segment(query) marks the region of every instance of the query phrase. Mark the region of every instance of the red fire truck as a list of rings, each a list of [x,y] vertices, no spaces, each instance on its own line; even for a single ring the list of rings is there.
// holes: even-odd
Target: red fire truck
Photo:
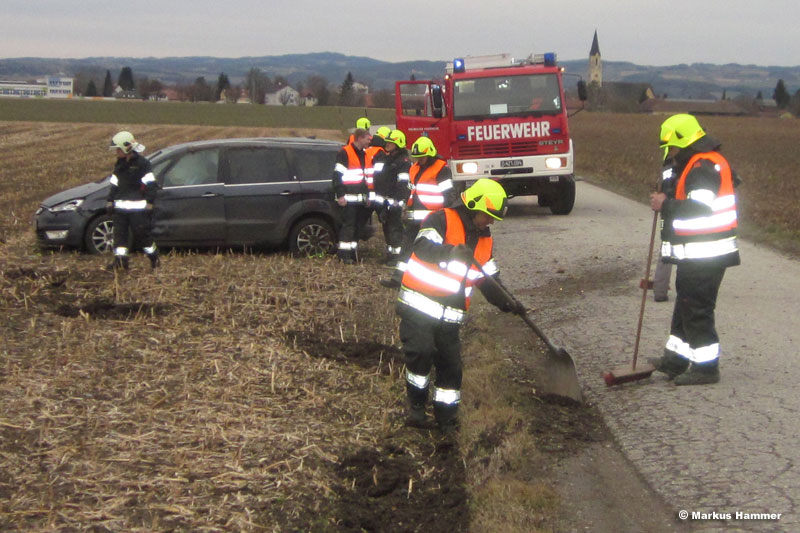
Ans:
[[[405,132],[409,146],[418,136],[426,135],[432,139],[440,156],[447,159],[457,187],[465,187],[482,177],[493,178],[503,185],[509,195],[537,195],[539,205],[549,207],[553,214],[565,215],[571,213],[575,198],[572,142],[569,135],[568,118],[562,80],[563,69],[556,64],[555,54],[549,53],[530,57],[517,62],[508,54],[459,58],[447,67],[444,81],[396,81],[396,127]],[[578,93],[581,100],[586,100],[585,82],[578,81]]]

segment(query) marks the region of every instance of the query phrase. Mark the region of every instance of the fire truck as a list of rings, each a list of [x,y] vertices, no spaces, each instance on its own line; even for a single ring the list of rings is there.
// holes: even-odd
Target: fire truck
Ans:
[[[553,214],[564,215],[571,213],[575,199],[575,186],[573,164],[573,145],[569,133],[565,95],[562,81],[563,69],[557,65],[555,54],[549,52],[517,61],[509,54],[457,58],[447,67],[443,81],[396,81],[395,103],[397,128],[405,132],[409,146],[421,135],[431,138],[440,156],[447,159],[456,186],[462,189],[480,178],[487,177],[502,183],[509,196],[536,195],[540,206],[548,207]],[[578,81],[578,94],[581,101],[586,99],[586,82]]]

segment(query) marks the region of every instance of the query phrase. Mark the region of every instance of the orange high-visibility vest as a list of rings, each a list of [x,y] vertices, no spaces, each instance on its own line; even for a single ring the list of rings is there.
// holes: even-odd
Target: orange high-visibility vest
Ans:
[[[417,177],[421,168],[419,164],[414,164],[409,171],[409,176],[412,187],[412,193],[408,200],[408,207],[412,210],[421,210],[434,211],[444,208],[444,195],[437,182],[437,177],[439,173],[446,164],[446,161],[442,159],[437,159]]]
[[[727,160],[719,153],[714,151],[696,154],[689,159],[676,185],[675,199],[680,200],[693,199],[711,207],[711,214],[703,214],[669,220],[662,244],[662,256],[680,260],[718,257],[739,251],[736,241],[737,213],[732,170]],[[713,198],[706,201],[700,198],[691,198],[691,193],[686,192],[686,180],[692,169],[702,164],[703,160],[712,161],[720,177],[720,185]]]
[[[476,283],[483,275],[481,271],[473,265],[468,265],[454,260],[438,263],[425,262],[412,252],[403,277],[399,301],[431,317],[448,322],[461,323],[470,304],[472,290]],[[460,217],[455,209],[445,207],[447,229],[443,243],[455,246],[466,243],[465,229]],[[478,239],[473,256],[481,266],[486,265],[492,258],[492,237],[486,236]]]

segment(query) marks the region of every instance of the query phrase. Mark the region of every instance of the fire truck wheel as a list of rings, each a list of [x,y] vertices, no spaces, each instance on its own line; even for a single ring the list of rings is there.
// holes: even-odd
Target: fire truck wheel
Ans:
[[[546,207],[550,206],[551,202],[550,198],[545,194],[543,193],[538,195],[537,194],[537,199],[539,207]]]
[[[576,195],[575,190],[575,182],[571,175],[561,180],[560,181],[554,196],[549,206],[551,211],[555,215],[567,215],[573,210]]]

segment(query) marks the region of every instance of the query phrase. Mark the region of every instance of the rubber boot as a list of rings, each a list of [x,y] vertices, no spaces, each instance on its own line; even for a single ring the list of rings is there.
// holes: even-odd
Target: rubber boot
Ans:
[[[434,415],[438,429],[444,434],[449,434],[455,432],[458,427],[458,404],[447,404],[439,402],[433,402],[434,411]]]
[[[428,397],[428,388],[419,389],[406,382],[406,389],[408,405],[407,412],[406,423],[411,426],[418,427],[422,427],[426,425],[427,421],[427,416],[425,410]]]
[[[700,385],[718,383],[720,379],[718,360],[706,363],[692,363],[687,371],[675,377],[674,382],[676,386],[696,385]]]
[[[151,270],[154,270],[160,266],[160,260],[158,252],[155,252],[151,254],[147,254],[147,256],[150,262]]]
[[[668,379],[672,380],[672,379],[686,371],[690,364],[689,360],[678,355],[673,352],[665,350],[664,355],[659,358],[648,358],[648,363],[652,364],[657,371],[667,374]]]
[[[121,270],[129,270],[129,258],[126,256],[115,256],[112,262],[106,266],[106,270],[110,271]]]
[[[346,250],[340,250],[337,252],[337,256],[342,263],[350,265],[355,263],[354,255],[356,254],[352,251]]]

